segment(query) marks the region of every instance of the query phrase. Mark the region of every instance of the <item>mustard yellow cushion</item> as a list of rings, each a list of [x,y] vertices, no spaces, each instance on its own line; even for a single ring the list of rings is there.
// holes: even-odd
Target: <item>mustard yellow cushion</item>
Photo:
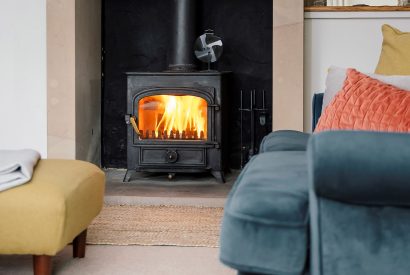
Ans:
[[[382,49],[380,57],[379,62],[376,69],[376,74],[393,75],[410,75],[410,32],[403,32],[386,24],[382,26],[383,42]]]
[[[76,236],[88,227],[93,218],[97,216],[101,209],[103,204],[105,181],[105,175],[99,168],[92,164],[86,162],[73,160],[40,160],[36,168],[32,180],[28,183],[15,188],[0,192],[0,254],[17,254],[54,255],[68,244]]]

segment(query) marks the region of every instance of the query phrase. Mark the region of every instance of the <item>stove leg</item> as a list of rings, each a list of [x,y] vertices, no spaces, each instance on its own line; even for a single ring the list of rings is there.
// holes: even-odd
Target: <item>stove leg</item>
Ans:
[[[211,174],[216,178],[219,183],[225,183],[225,181],[224,172],[222,171],[211,170]]]
[[[124,184],[125,182],[129,182],[132,175],[132,171],[131,171],[127,169],[127,170],[124,176],[123,180]]]

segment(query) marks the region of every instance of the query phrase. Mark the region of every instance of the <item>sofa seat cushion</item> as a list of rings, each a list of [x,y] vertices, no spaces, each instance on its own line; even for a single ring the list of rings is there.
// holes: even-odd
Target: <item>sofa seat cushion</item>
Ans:
[[[221,234],[221,250],[220,258],[225,264],[243,272],[251,272],[267,274],[302,274],[305,266],[307,250],[308,189],[307,182],[307,166],[306,151],[280,151],[260,154],[251,159],[238,178],[228,198],[225,208]]]
[[[80,233],[87,228],[92,219],[100,212],[103,204],[105,177],[103,172],[96,166],[87,162],[71,160],[40,160],[35,169],[32,180],[26,184],[0,193],[0,254],[15,254],[54,255],[70,242]]]
[[[277,151],[305,151],[307,147],[307,143],[310,136],[310,134],[305,133],[297,131],[289,130],[282,130],[276,131],[271,133],[264,137],[261,143],[260,148],[260,153],[266,152]]]

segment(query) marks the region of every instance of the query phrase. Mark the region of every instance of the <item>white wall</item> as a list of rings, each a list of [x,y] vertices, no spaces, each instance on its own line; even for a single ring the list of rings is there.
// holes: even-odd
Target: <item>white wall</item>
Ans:
[[[10,149],[25,148],[32,148],[40,151],[43,157],[47,157],[47,107],[46,66],[46,0],[0,0],[0,148]]]
[[[325,87],[325,80],[328,68],[332,65],[343,67],[352,67],[364,72],[374,72],[379,58],[382,41],[381,25],[388,23],[404,31],[410,31],[410,12],[307,12],[305,15],[305,42],[304,65],[304,130],[308,132],[311,128],[311,102],[313,94],[319,92],[323,92]]]

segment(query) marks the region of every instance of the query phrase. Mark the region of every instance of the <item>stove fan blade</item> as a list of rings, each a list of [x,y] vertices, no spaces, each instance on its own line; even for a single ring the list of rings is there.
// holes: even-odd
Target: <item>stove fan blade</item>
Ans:
[[[215,35],[212,30],[206,30],[204,34],[197,38],[194,47],[195,52],[195,56],[201,61],[209,64],[217,61],[222,54],[223,50],[223,44],[221,38]]]

